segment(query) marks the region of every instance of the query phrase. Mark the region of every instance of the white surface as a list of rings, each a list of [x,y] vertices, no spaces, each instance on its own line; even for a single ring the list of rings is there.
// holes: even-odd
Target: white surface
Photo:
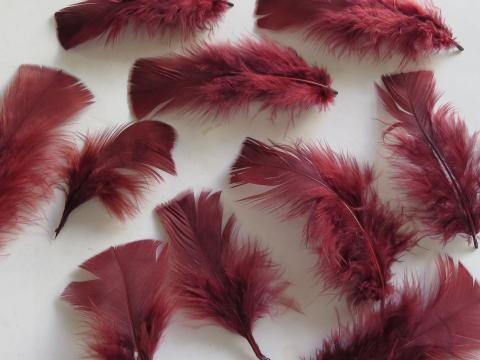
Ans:
[[[297,49],[308,61],[326,66],[334,80],[333,85],[340,93],[334,106],[328,112],[310,111],[297,119],[295,127],[287,128],[287,117],[271,124],[268,113],[256,114],[254,105],[249,114],[239,114],[226,123],[195,125],[194,119],[181,119],[173,114],[161,117],[177,129],[179,140],[174,152],[178,173],[177,177],[170,176],[149,195],[139,216],[123,224],[110,217],[98,202],[92,201],[73,213],[61,236],[55,241],[52,236],[63,204],[63,196],[59,193],[52,204],[44,209],[44,220],[38,226],[27,229],[6,249],[10,255],[0,261],[0,359],[19,360],[71,360],[83,358],[78,314],[58,300],[62,290],[74,278],[77,265],[110,246],[144,238],[163,238],[163,232],[151,211],[159,203],[170,199],[189,188],[199,191],[205,188],[225,190],[223,198],[227,211],[236,211],[244,231],[257,236],[272,249],[272,257],[285,267],[285,277],[293,283],[290,293],[301,303],[305,315],[290,312],[259,321],[255,329],[255,335],[263,351],[274,360],[289,360],[312,354],[325,335],[335,328],[337,320],[335,311],[345,315],[345,304],[330,295],[321,293],[321,285],[315,282],[311,269],[316,259],[301,247],[302,221],[281,223],[274,217],[234,201],[241,197],[240,190],[228,190],[226,175],[246,136],[289,142],[301,137],[307,140],[326,141],[336,149],[348,151],[362,160],[376,161],[382,174],[380,186],[385,197],[396,199],[396,194],[389,190],[388,173],[379,138],[381,127],[376,120],[381,114],[372,83],[384,73],[396,71],[398,62],[376,64],[367,60],[360,62],[354,57],[340,61],[322,54],[321,50],[295,35],[274,35],[276,39]],[[127,79],[130,68],[136,58],[166,54],[179,49],[180,45],[125,36],[117,45],[105,48],[98,43],[90,43],[67,53],[58,45],[52,14],[74,0],[22,1],[0,0],[1,21],[0,64],[2,89],[21,63],[33,63],[62,68],[82,79],[95,95],[96,103],[80,116],[71,130],[92,131],[129,121],[130,117],[127,101]],[[479,23],[480,3],[475,0],[436,0],[466,51],[460,55],[441,54],[424,64],[415,67],[435,70],[439,86],[445,93],[444,99],[451,101],[465,118],[471,130],[480,130],[478,109],[480,76],[478,65],[480,61]],[[218,327],[198,327],[178,316],[169,327],[156,355],[157,359],[174,359],[245,360],[255,358],[245,340]],[[411,270],[432,267],[432,261],[439,252],[447,252],[463,263],[480,279],[480,253],[468,249],[464,241],[459,238],[444,249],[435,241],[425,240],[423,246],[404,256],[403,263],[395,265],[398,274],[403,275],[405,266]],[[232,39],[254,35],[254,0],[238,0],[209,40]]]

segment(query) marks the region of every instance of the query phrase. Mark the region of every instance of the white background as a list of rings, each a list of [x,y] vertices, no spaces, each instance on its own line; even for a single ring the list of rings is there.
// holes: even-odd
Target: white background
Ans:
[[[273,258],[284,267],[286,278],[293,283],[290,293],[300,304],[305,314],[289,312],[259,321],[253,332],[264,353],[274,360],[288,360],[311,355],[322,340],[337,324],[337,310],[345,322],[349,321],[344,302],[322,291],[311,270],[316,258],[301,247],[302,221],[281,222],[273,216],[236,202],[247,190],[228,190],[227,171],[236,157],[246,136],[288,142],[298,139],[327,142],[336,149],[347,151],[362,160],[375,161],[381,175],[379,186],[385,199],[397,199],[397,194],[390,190],[387,165],[380,140],[381,124],[375,120],[383,116],[373,86],[382,74],[398,70],[398,59],[384,64],[353,58],[340,60],[324,55],[320,46],[302,41],[298,34],[274,35],[277,40],[294,47],[309,62],[326,66],[333,78],[333,85],[340,93],[334,106],[327,112],[322,113],[315,109],[305,113],[289,128],[286,115],[272,124],[267,113],[257,113],[255,104],[249,113],[240,113],[225,121],[199,123],[194,117],[182,118],[173,114],[162,115],[162,120],[173,125],[180,135],[174,154],[179,176],[169,176],[149,194],[140,215],[124,224],[111,217],[97,201],[87,203],[72,214],[62,234],[55,241],[52,236],[63,206],[63,194],[59,193],[51,204],[45,208],[39,225],[25,230],[6,250],[9,255],[0,259],[0,359],[80,360],[84,355],[79,334],[82,330],[78,314],[59,300],[59,295],[72,279],[78,278],[77,265],[110,246],[144,238],[165,238],[152,212],[155,206],[190,188],[199,191],[205,188],[225,190],[223,198],[227,212],[235,211],[244,230],[260,238],[263,243],[271,248]],[[59,67],[79,77],[94,93],[96,101],[69,129],[83,133],[131,121],[127,100],[127,81],[131,64],[139,57],[167,54],[182,49],[180,44],[159,39],[147,40],[131,35],[123,36],[117,45],[105,47],[96,41],[66,53],[57,42],[53,17],[54,12],[70,4],[71,0],[0,0],[0,35],[0,82],[3,89],[21,63],[31,63]],[[470,130],[480,130],[478,109],[480,76],[479,2],[475,0],[436,0],[465,50],[463,54],[445,53],[410,68],[434,69],[445,100],[451,101],[467,121]],[[156,355],[156,359],[204,359],[241,360],[254,358],[248,344],[240,337],[215,326],[198,327],[177,314],[169,327]],[[402,278],[406,267],[410,272],[432,267],[438,252],[446,252],[463,261],[471,272],[480,278],[480,252],[475,252],[460,238],[444,248],[436,241],[427,239],[412,252],[402,257],[403,262],[395,265],[396,273]],[[254,36],[254,0],[238,0],[208,41]]]

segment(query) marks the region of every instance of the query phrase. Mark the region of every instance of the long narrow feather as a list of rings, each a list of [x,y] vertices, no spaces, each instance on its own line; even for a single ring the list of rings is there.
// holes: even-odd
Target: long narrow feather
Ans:
[[[361,166],[354,159],[335,153],[327,147],[299,144],[293,146],[283,145],[268,145],[252,139],[247,139],[240,156],[233,166],[231,174],[231,183],[235,185],[256,184],[270,187],[268,191],[246,198],[265,207],[284,211],[289,219],[307,214],[308,219],[305,229],[306,242],[319,256],[318,272],[328,287],[338,289],[344,294],[351,305],[358,305],[378,300],[382,301],[392,292],[390,268],[401,252],[415,245],[412,235],[402,229],[404,220],[381,202],[374,186],[375,174],[370,166]]]
[[[388,59],[396,53],[403,57],[403,62],[415,61],[422,57],[430,55],[443,49],[457,48],[462,51],[464,50],[456,41],[442,18],[440,11],[429,2],[422,5],[415,0],[258,0],[256,14],[261,17],[257,21],[258,27],[273,30],[304,29],[308,38],[324,42],[333,53],[340,56],[353,53],[363,56],[369,54],[379,59]]]
[[[85,42],[102,36],[106,36],[106,42],[114,42],[129,25],[133,25],[137,30],[143,27],[151,38],[158,33],[173,32],[179,32],[184,38],[191,37],[194,33],[210,29],[218,22],[228,8],[234,5],[225,0],[92,0],[88,0],[66,7],[55,14],[57,25],[58,38],[62,46],[67,50]]]
[[[365,315],[359,318],[353,326],[341,329],[324,342],[323,348],[311,359],[322,360],[343,360],[347,359],[366,360],[417,360],[434,359],[438,360],[461,359],[477,359],[480,348],[480,287],[461,263],[456,270],[452,260],[448,258],[438,260],[438,281],[429,291],[424,290],[418,281],[408,284],[397,300],[390,301],[381,312]]]
[[[293,307],[294,303],[283,294],[289,284],[282,280],[278,267],[270,260],[268,252],[259,248],[258,244],[251,242],[240,244],[234,216],[230,217],[222,230],[223,211],[220,201],[220,193],[212,193],[203,192],[196,203],[193,193],[189,193],[162,207],[158,207],[157,212],[169,236],[172,254],[171,261],[173,283],[177,292],[179,305],[187,310],[192,318],[210,321],[244,337],[249,343],[259,359],[268,360],[261,352],[252,334],[252,329],[257,320],[272,312],[272,308],[277,305]]]
[[[300,111],[316,105],[325,108],[333,101],[336,92],[330,88],[331,78],[324,69],[308,65],[292,48],[282,48],[273,42],[247,40],[236,44],[204,45],[191,50],[188,56],[177,56],[152,59],[142,59],[136,62],[131,73],[130,99],[133,111],[137,118],[142,118],[154,111],[159,112],[179,109],[225,115],[237,109],[247,107],[251,101],[260,101],[263,108],[270,108],[274,111],[281,110]]]
[[[158,241],[144,240],[110,248],[90,259],[80,266],[84,270],[94,275],[95,279],[82,282],[72,282],[64,291],[62,298],[84,314],[87,319],[90,329],[87,342],[92,353],[97,359],[112,360],[152,360],[155,351],[174,310],[174,299],[168,288],[168,248]]]
[[[150,178],[161,180],[159,169],[175,175],[175,167],[171,154],[175,141],[176,136],[173,128],[166,124],[154,121],[143,121],[104,132],[95,137],[86,136],[83,149],[72,154],[68,167],[64,169],[66,201],[64,211],[59,225],[56,231],[56,236],[61,231],[72,211],[84,203],[94,198],[98,197],[111,214],[122,220],[128,216],[133,216],[138,210],[138,203],[141,198]]]
[[[32,65],[23,65],[19,69],[14,79],[4,95],[0,105],[0,248],[4,245],[10,235],[22,225],[32,222],[41,203],[51,197],[55,185],[60,181],[59,174],[69,144],[59,128],[73,118],[72,117],[91,103],[93,96],[76,78],[58,70]]]
[[[435,80],[432,72],[422,71],[386,76],[382,77],[385,88],[377,86],[379,94],[387,110],[396,122],[386,129],[384,138],[392,153],[397,172],[396,179],[400,187],[411,202],[413,214],[425,224],[430,235],[441,236],[445,243],[458,234],[465,234],[474,241],[475,248],[479,248],[477,235],[480,231],[480,150],[478,144],[478,133],[469,134],[466,125],[448,104],[437,107],[439,96],[435,88]]]

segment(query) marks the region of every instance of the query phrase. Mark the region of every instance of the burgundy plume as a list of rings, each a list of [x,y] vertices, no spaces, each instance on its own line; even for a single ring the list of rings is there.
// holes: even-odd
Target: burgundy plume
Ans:
[[[151,59],[141,59],[136,62],[131,74],[130,98],[133,111],[136,117],[141,119],[155,110],[158,114],[163,111],[180,109],[220,115],[226,115],[234,110],[247,107],[251,101],[260,101],[263,108],[270,108],[274,111],[281,110],[300,111],[316,105],[325,108],[332,102],[337,92],[330,88],[331,78],[325,70],[308,64],[291,48],[283,48],[272,42],[247,40],[236,44],[227,43],[218,45],[205,44],[190,51],[188,56],[176,56]]]
[[[70,144],[58,129],[75,115],[91,103],[93,96],[76,78],[58,70],[32,65],[23,65],[19,69],[14,79],[6,91],[0,104],[0,248],[6,243],[6,237],[23,225],[34,221],[38,209],[42,202],[50,198],[54,187],[59,181],[59,175],[66,152]]]
[[[268,145],[252,139],[247,139],[239,158],[232,168],[231,181],[233,185],[255,184],[271,187],[268,191],[244,199],[257,202],[262,206],[276,210],[284,210],[288,219],[307,214],[308,219],[305,229],[307,243],[319,256],[318,273],[324,280],[328,288],[339,289],[347,298],[350,304],[354,306],[371,301],[383,300],[392,292],[390,268],[401,252],[416,244],[411,235],[403,230],[403,218],[381,202],[374,186],[375,176],[371,166],[361,166],[352,158],[335,153],[327,147],[299,144],[293,146],[283,145]]]
[[[383,312],[373,313],[360,317],[353,326],[342,328],[325,341],[323,347],[311,360],[343,360],[347,359],[366,360],[419,360],[434,359],[438,360],[461,359],[477,359],[480,348],[480,287],[461,263],[456,270],[452,260],[448,258],[438,260],[438,278],[435,285],[429,291],[423,290],[419,281],[407,284],[397,300],[392,300],[384,307]]]
[[[90,327],[87,340],[89,347],[95,358],[107,360],[151,360],[175,307],[173,298],[168,288],[168,248],[158,241],[142,240],[109,249],[86,261],[80,267],[95,276],[94,280],[79,282],[72,282],[64,291],[62,298],[84,314]]]
[[[422,5],[415,0],[258,0],[256,14],[261,17],[257,21],[258,27],[273,30],[304,29],[307,37],[326,43],[330,51],[339,56],[354,53],[363,56],[370,54],[379,59],[388,59],[398,52],[403,58],[403,62],[415,61],[424,56],[428,56],[442,49],[448,49],[456,47],[463,52],[463,48],[455,41],[451,31],[444,22],[439,10],[430,3]]]
[[[171,154],[176,138],[174,129],[169,125],[155,121],[143,121],[125,126],[105,131],[94,137],[86,136],[83,149],[72,152],[68,167],[64,169],[66,201],[64,211],[59,225],[56,231],[56,236],[61,231],[72,211],[84,203],[94,198],[98,197],[111,214],[122,220],[128,216],[133,216],[138,210],[138,203],[151,178],[162,180],[158,170],[162,170],[175,175],[175,167]]]
[[[442,236],[445,243],[458,234],[465,234],[472,238],[476,249],[478,246],[477,235],[480,231],[480,148],[478,144],[478,133],[469,134],[466,125],[448,104],[437,107],[439,96],[435,88],[435,81],[433,73],[428,71],[421,71],[387,76],[382,77],[385,88],[377,86],[379,94],[387,110],[395,119],[395,123],[386,129],[384,138],[393,155],[393,162],[397,169],[396,179],[400,187],[412,204],[413,215],[425,224],[430,235]]]
[[[143,27],[151,38],[159,33],[178,32],[185,38],[190,37],[195,33],[213,28],[223,15],[227,9],[234,5],[225,0],[94,0],[88,0],[67,7],[55,13],[58,37],[61,44],[67,50],[85,42],[102,36],[106,36],[106,42],[114,42],[128,25],[133,25],[137,30]]]
[[[242,336],[249,342],[258,359],[269,360],[261,352],[252,334],[252,329],[256,321],[272,312],[273,307],[278,305],[295,308],[294,302],[283,295],[289,284],[282,280],[279,268],[270,260],[268,252],[259,248],[258,244],[251,242],[240,243],[235,216],[230,216],[222,230],[223,211],[220,201],[220,193],[203,192],[196,203],[193,193],[189,193],[156,210],[170,239],[172,279],[180,306],[186,309],[191,317],[198,320],[207,320]]]

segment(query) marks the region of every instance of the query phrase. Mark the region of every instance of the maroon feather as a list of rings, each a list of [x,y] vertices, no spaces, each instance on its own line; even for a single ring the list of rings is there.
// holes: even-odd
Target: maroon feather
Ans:
[[[108,249],[85,262],[80,267],[95,276],[94,280],[79,282],[72,282],[64,291],[62,298],[86,315],[91,330],[88,336],[88,345],[94,356],[99,359],[110,360],[153,360],[154,353],[174,310],[174,300],[168,288],[168,265],[167,258],[168,248],[162,248],[162,242],[150,240],[143,240]]]
[[[388,59],[398,52],[403,58],[403,62],[415,61],[424,56],[428,56],[442,49],[449,49],[455,47],[463,51],[463,49],[455,40],[450,29],[446,26],[439,10],[430,3],[423,5],[414,0],[258,0],[256,14],[261,17],[257,23],[259,27],[272,30],[304,29],[308,38],[324,42],[332,53],[340,56],[353,53],[363,56],[370,54],[379,59]]]
[[[70,6],[56,13],[57,31],[60,43],[67,50],[85,42],[102,36],[106,36],[106,42],[114,42],[128,25],[133,25],[137,30],[143,27],[151,38],[159,33],[178,32],[185,38],[192,36],[194,33],[210,29],[218,22],[227,9],[234,5],[224,0],[94,0],[88,0]]]
[[[58,129],[80,111],[91,103],[93,96],[77,79],[61,71],[33,65],[22,65],[3,97],[0,106],[0,248],[5,244],[7,236],[18,229],[20,225],[32,222],[41,203],[51,197],[54,187],[59,181],[59,174],[69,143]]]
[[[374,186],[375,176],[371,166],[361,166],[352,158],[335,153],[327,147],[298,144],[293,146],[283,145],[268,145],[252,139],[247,139],[239,158],[232,168],[231,183],[235,185],[254,184],[272,187],[268,191],[246,198],[269,208],[285,211],[288,219],[307,214],[308,219],[305,229],[307,243],[319,256],[318,273],[324,280],[327,287],[338,289],[345,295],[350,304],[355,306],[371,301],[383,300],[392,292],[390,268],[401,252],[416,244],[411,235],[403,230],[403,219],[387,206],[381,203]]]
[[[111,214],[122,220],[128,216],[133,216],[138,210],[138,203],[151,178],[162,180],[158,170],[162,170],[175,175],[175,167],[171,154],[175,141],[176,136],[173,128],[166,124],[154,121],[143,121],[137,123],[106,131],[95,137],[86,137],[83,149],[72,154],[68,166],[65,170],[66,194],[66,203],[60,223],[56,231],[56,236],[61,231],[72,211],[84,203],[94,198],[98,197]]]
[[[411,202],[414,216],[425,224],[430,235],[442,236],[445,243],[458,234],[467,234],[478,248],[477,235],[480,231],[480,149],[478,145],[478,132],[470,136],[466,125],[452,109],[449,104],[437,107],[439,96],[435,88],[435,80],[432,72],[423,71],[382,77],[385,88],[378,87],[378,91],[387,111],[397,120],[385,132],[386,143],[391,150],[397,171],[396,178],[400,187]]]
[[[351,328],[342,328],[329,339],[324,342],[323,349],[319,351],[313,359],[320,360],[343,360],[347,359],[366,360],[419,360],[434,359],[438,360],[461,359],[477,359],[480,348],[480,287],[461,263],[456,270],[452,259],[439,259],[438,264],[438,281],[429,291],[422,290],[419,282],[407,284],[397,300],[391,300],[385,307],[382,313],[373,313],[360,317]]]
[[[282,48],[272,42],[247,40],[236,44],[204,45],[191,50],[188,56],[177,56],[152,59],[142,59],[136,62],[131,74],[130,96],[133,112],[137,118],[142,118],[154,111],[159,112],[179,109],[226,115],[234,110],[247,107],[250,102],[257,101],[262,102],[262,108],[297,111],[306,109],[316,105],[325,108],[332,102],[336,92],[330,88],[331,78],[324,69],[308,65],[292,48]]]
[[[276,265],[270,260],[268,252],[262,249],[254,242],[239,243],[239,238],[235,216],[230,216],[222,231],[223,211],[220,201],[220,193],[211,194],[203,191],[196,203],[193,193],[189,193],[162,207],[157,208],[157,212],[169,236],[172,254],[171,260],[172,280],[178,294],[179,305],[185,308],[193,319],[210,321],[244,337],[249,343],[259,359],[268,360],[261,352],[252,334],[252,329],[256,321],[270,313],[274,305],[280,305],[288,307],[296,306],[283,294],[289,284],[281,280],[281,273]]]

